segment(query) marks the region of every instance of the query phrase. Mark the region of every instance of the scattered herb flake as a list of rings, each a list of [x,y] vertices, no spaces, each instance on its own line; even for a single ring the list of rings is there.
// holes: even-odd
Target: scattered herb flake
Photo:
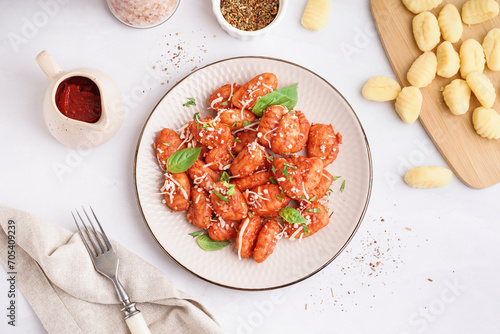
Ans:
[[[253,213],[249,211],[248,212],[248,217],[251,217],[249,218],[253,217]]]
[[[313,208],[309,209],[304,210],[310,212],[315,213],[319,213],[322,211],[318,208]]]
[[[228,105],[228,101],[227,100],[218,104],[221,106],[227,106]]]
[[[187,234],[193,237],[194,238],[195,238],[204,233],[204,231],[202,230],[194,232]]]
[[[187,98],[188,100],[188,102],[184,103],[183,106],[185,107],[196,106],[196,102],[194,98]]]
[[[346,181],[345,179],[342,183],[341,187],[340,188],[340,192],[343,192],[345,188],[346,182]]]
[[[270,175],[269,179],[272,184],[277,184],[277,182],[272,175],[271,177]]]
[[[338,179],[342,177],[340,176],[333,176],[333,181],[337,180]]]
[[[171,146],[171,143],[169,142],[165,142],[162,144],[168,147]]]
[[[229,182],[230,180],[229,174],[225,171],[224,171],[219,179],[220,182]]]
[[[228,199],[217,191],[218,190],[214,190],[214,192],[221,200],[227,204],[229,204],[228,201]]]

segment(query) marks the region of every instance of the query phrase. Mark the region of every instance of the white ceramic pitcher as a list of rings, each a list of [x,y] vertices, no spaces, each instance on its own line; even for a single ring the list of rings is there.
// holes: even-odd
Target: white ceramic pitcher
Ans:
[[[66,72],[61,68],[50,54],[44,50],[36,58],[39,65],[51,82],[46,92],[43,106],[44,118],[47,126],[51,134],[61,143],[72,148],[87,149],[100,145],[110,139],[118,130],[123,120],[125,111],[125,106],[121,92],[117,84],[108,76],[102,72],[94,69],[85,68],[81,68]],[[62,114],[59,110],[56,104],[56,93],[58,88],[63,81],[72,77],[84,77],[89,79],[94,82],[100,91],[101,103],[101,115],[98,121],[94,123],[90,123],[69,118]]]

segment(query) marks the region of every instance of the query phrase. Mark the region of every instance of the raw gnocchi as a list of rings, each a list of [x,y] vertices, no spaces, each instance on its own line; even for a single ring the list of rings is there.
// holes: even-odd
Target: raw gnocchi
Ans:
[[[363,87],[362,92],[363,97],[370,100],[381,102],[395,100],[400,92],[401,88],[399,84],[394,80],[388,77],[384,76],[377,76],[368,80]]]
[[[482,44],[485,56],[487,66],[490,70],[495,71],[500,70],[500,28],[494,28],[488,32],[484,39]]]
[[[410,86],[411,87],[404,87],[401,91],[396,100],[395,105],[395,109],[398,114],[402,120],[406,123],[410,124],[414,122],[418,117],[420,113],[422,102],[422,95],[419,88]]]
[[[411,66],[407,74],[407,78],[410,84],[415,87],[421,88],[426,86],[430,84],[435,77],[438,63],[436,56],[433,52],[427,51],[418,57]]]
[[[442,93],[444,100],[446,104],[450,110],[454,115],[460,115],[464,114],[468,111],[470,103],[471,90],[469,86],[465,80],[461,79],[455,79],[449,84],[445,87]]]
[[[463,5],[462,10],[462,18],[463,22],[469,25],[476,24],[486,21],[498,15],[499,11],[499,4],[494,0],[469,0]]]
[[[443,186],[448,184],[451,182],[453,174],[451,170],[443,167],[433,166],[423,166],[410,169],[406,174],[404,178],[405,182],[410,186],[416,188],[433,188]]]
[[[441,35],[439,26],[438,21],[432,13],[428,12],[422,12],[414,17],[412,23],[414,37],[418,47],[422,51],[429,51],[433,49],[440,41],[440,37]]]
[[[474,110],[472,119],[474,127],[477,133],[481,136],[485,138],[492,139],[500,139],[500,116],[494,109],[490,109],[482,107],[479,107]]]
[[[460,68],[460,59],[459,55],[455,50],[452,45],[449,41],[445,41],[439,45],[436,52],[437,62],[437,69],[436,73],[440,76],[445,78],[449,78],[457,74]]]
[[[452,4],[446,4],[440,12],[438,16],[438,23],[444,40],[453,43],[457,42],[461,38],[463,31],[462,21],[458,9]]]
[[[331,9],[330,0],[309,0],[306,5],[301,21],[302,26],[310,30],[314,31],[318,31],[322,29],[326,26],[329,16]]]
[[[468,39],[463,42],[460,48],[460,72],[461,76],[465,79],[469,73],[474,72],[483,72],[485,64],[485,58],[484,54],[483,49],[480,43],[473,39]]]
[[[490,108],[493,106],[496,96],[495,90],[492,84],[488,78],[483,73],[477,72],[473,72],[468,75],[466,79],[467,83],[474,94],[483,107]]]
[[[415,14],[418,14],[425,11],[429,11],[437,7],[442,1],[443,0],[402,0],[403,4],[405,5],[408,10]]]

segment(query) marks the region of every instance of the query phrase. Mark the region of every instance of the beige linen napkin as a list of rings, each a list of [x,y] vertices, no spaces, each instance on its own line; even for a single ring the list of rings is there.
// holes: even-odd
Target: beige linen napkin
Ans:
[[[49,333],[65,334],[90,333],[128,333],[119,301],[111,281],[97,273],[94,269],[90,258],[79,235],[62,227],[36,217],[26,212],[10,208],[0,207],[0,257],[3,264],[7,269],[7,232],[10,219],[15,227],[15,269],[17,273],[16,283]],[[116,242],[111,241],[120,260],[120,279],[129,294],[132,301],[137,302],[137,307],[141,310],[152,333],[222,333],[221,329],[211,314],[198,302],[176,289],[163,273]]]

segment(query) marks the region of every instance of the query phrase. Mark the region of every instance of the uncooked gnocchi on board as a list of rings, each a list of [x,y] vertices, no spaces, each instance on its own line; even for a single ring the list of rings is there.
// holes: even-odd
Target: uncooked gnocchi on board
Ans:
[[[419,88],[410,86],[411,87],[404,87],[399,94],[396,100],[395,105],[395,109],[398,114],[402,120],[406,123],[410,124],[416,121],[420,113],[422,103],[423,99]]]
[[[492,107],[496,98],[495,90],[491,82],[485,74],[478,72],[472,72],[467,76],[466,80],[471,90],[474,94],[483,107],[488,108]]]
[[[414,37],[418,47],[423,52],[432,50],[440,41],[441,34],[437,18],[432,13],[428,12],[422,12],[414,17],[412,21],[412,25]]]
[[[477,133],[481,136],[485,138],[492,139],[500,139],[500,116],[494,109],[490,109],[482,107],[479,107],[474,110],[472,119],[474,127]]]
[[[461,17],[459,12],[457,8],[452,4],[446,4],[440,12],[438,16],[438,23],[444,40],[453,43],[457,42],[461,38],[463,31],[463,27]]]
[[[401,90],[399,83],[392,79],[388,77],[384,76],[377,76],[368,80],[363,87],[362,92],[363,97],[367,99],[379,102],[390,101],[396,99]]]
[[[454,115],[460,115],[464,114],[468,111],[470,104],[471,89],[465,80],[461,79],[455,79],[445,87],[442,93],[444,100],[446,104],[450,110]]]
[[[462,19],[464,23],[469,25],[481,23],[490,19],[498,15],[499,11],[499,4],[494,0],[469,0],[463,5],[462,10]]]
[[[496,71],[500,70],[500,28],[493,28],[488,32],[483,41],[482,45],[486,60],[487,67],[491,70]]]
[[[436,74],[442,77],[446,78],[450,78],[456,74],[457,74],[460,68],[460,59],[459,55],[455,50],[453,46],[449,41],[445,41],[439,45],[436,52],[437,62],[437,67]]]
[[[484,54],[483,49],[480,43],[473,39],[466,39],[462,44],[460,48],[460,73],[462,78],[466,79],[467,75],[472,72],[483,72],[485,64],[485,58]]]
[[[405,182],[410,186],[416,188],[433,188],[443,186],[448,184],[451,182],[453,174],[451,170],[443,167],[433,166],[424,166],[420,167],[416,167],[409,170],[406,174],[404,178]]]
[[[418,14],[425,11],[429,11],[437,7],[442,1],[443,0],[402,0],[403,4],[405,5],[408,10],[415,14]]]
[[[301,21],[302,26],[303,26],[307,29],[314,31],[318,31],[324,28],[327,24],[331,9],[331,5],[329,0],[309,0],[306,5]]]
[[[407,74],[407,79],[412,86],[420,88],[424,87],[430,84],[435,77],[436,73],[437,65],[437,59],[435,54],[431,51],[427,51],[418,57],[411,66]]]

